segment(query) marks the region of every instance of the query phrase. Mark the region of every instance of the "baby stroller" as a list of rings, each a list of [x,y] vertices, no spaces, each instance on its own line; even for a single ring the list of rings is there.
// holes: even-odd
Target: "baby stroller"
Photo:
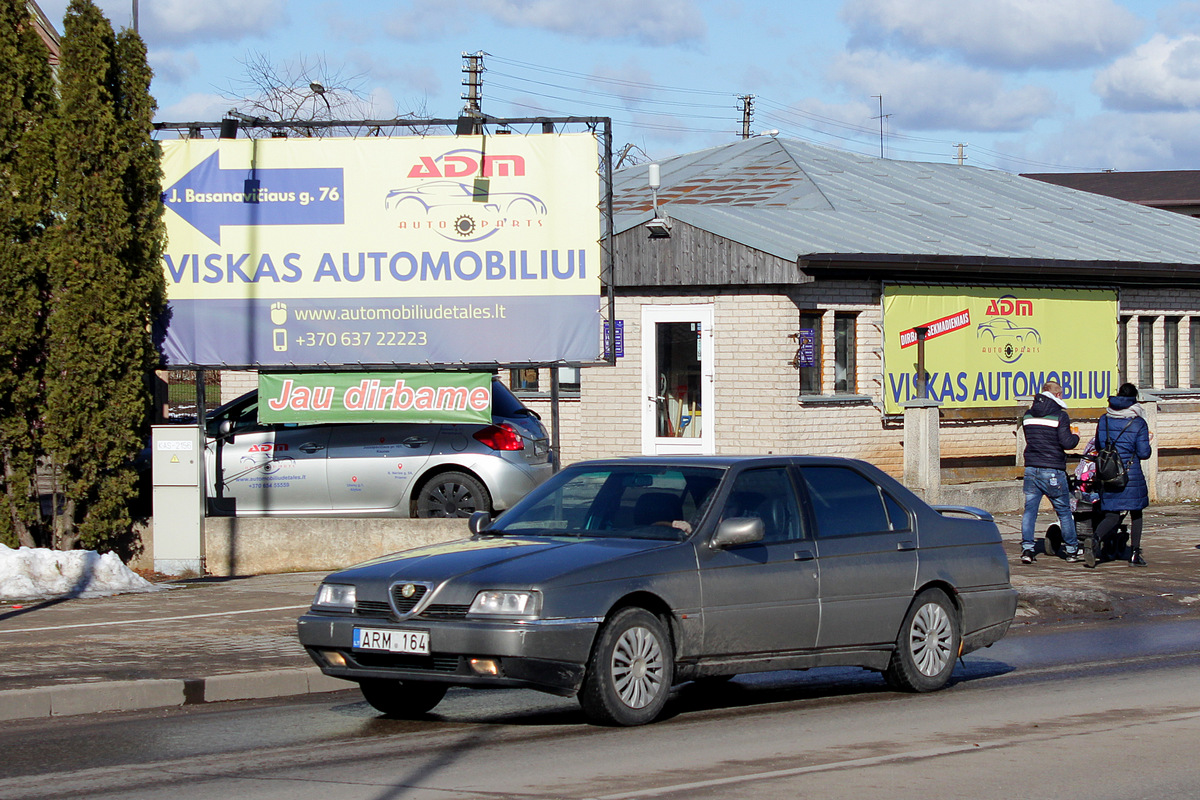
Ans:
[[[1102,542],[1095,541],[1095,531],[1104,515],[1101,508],[1095,461],[1096,450],[1094,437],[1088,444],[1073,474],[1068,475],[1068,487],[1071,493],[1070,503],[1081,548],[1087,536],[1092,542],[1098,562],[1125,559],[1128,543],[1128,528],[1123,522]],[[1044,541],[1044,549],[1047,554],[1066,557],[1061,529],[1058,523],[1052,523],[1047,529]]]

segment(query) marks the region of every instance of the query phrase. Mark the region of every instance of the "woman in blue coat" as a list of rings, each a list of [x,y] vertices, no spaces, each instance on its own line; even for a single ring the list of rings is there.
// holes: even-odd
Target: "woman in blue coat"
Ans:
[[[1128,470],[1128,483],[1121,492],[1101,491],[1100,505],[1103,516],[1095,530],[1095,542],[1084,545],[1085,567],[1095,567],[1096,552],[1106,536],[1116,529],[1124,513],[1128,512],[1130,517],[1130,564],[1134,566],[1147,566],[1141,552],[1142,510],[1148,506],[1148,485],[1140,463],[1151,456],[1150,432],[1137,399],[1138,390],[1132,383],[1126,383],[1120,387],[1116,396],[1109,397],[1109,406],[1105,414],[1097,421],[1096,449],[1102,448],[1112,440]]]

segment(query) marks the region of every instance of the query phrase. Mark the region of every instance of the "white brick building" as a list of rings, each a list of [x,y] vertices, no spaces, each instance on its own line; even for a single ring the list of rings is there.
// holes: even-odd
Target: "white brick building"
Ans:
[[[670,237],[652,236],[644,224],[655,216],[644,166],[625,169],[616,175],[616,317],[624,327],[624,351],[613,366],[587,368],[562,393],[560,432],[563,464],[584,458],[660,452],[764,453],[794,452],[862,457],[899,476],[904,464],[900,415],[884,412],[883,291],[887,283],[967,287],[1006,286],[1092,288],[1115,294],[1119,308],[1116,377],[1160,398],[1156,447],[1163,471],[1200,468],[1200,220],[996,172],[963,166],[891,161],[762,137],[662,161],[657,215],[670,220]],[[1015,423],[1022,405],[1014,401],[985,409],[944,409],[941,436],[944,481],[953,482],[1017,477]],[[525,373],[525,400],[549,419],[549,369]],[[1071,409],[1085,427],[1102,412],[1102,400]],[[798,360],[801,339],[814,338],[815,352]]]

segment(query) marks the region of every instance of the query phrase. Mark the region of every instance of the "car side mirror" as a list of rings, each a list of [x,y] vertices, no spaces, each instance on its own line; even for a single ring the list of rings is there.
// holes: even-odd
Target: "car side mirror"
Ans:
[[[218,431],[220,438],[230,441],[234,441],[234,422],[231,420],[226,419],[226,420],[221,421],[218,427]]]
[[[485,511],[477,511],[471,514],[468,523],[469,530],[473,535],[477,535],[486,530],[490,523],[491,519],[490,514]]]
[[[715,549],[722,549],[761,541],[764,537],[764,528],[762,520],[756,517],[739,517],[724,520],[720,523],[710,545]]]

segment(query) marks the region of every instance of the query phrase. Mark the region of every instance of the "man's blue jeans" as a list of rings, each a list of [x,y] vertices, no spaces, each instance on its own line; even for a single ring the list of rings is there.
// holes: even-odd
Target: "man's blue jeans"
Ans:
[[[1022,550],[1033,550],[1035,546],[1035,529],[1039,505],[1043,495],[1049,498],[1059,521],[1065,547],[1070,552],[1078,551],[1078,541],[1074,519],[1070,505],[1070,492],[1065,471],[1055,469],[1036,467],[1025,467],[1023,486],[1025,502],[1022,524]]]

